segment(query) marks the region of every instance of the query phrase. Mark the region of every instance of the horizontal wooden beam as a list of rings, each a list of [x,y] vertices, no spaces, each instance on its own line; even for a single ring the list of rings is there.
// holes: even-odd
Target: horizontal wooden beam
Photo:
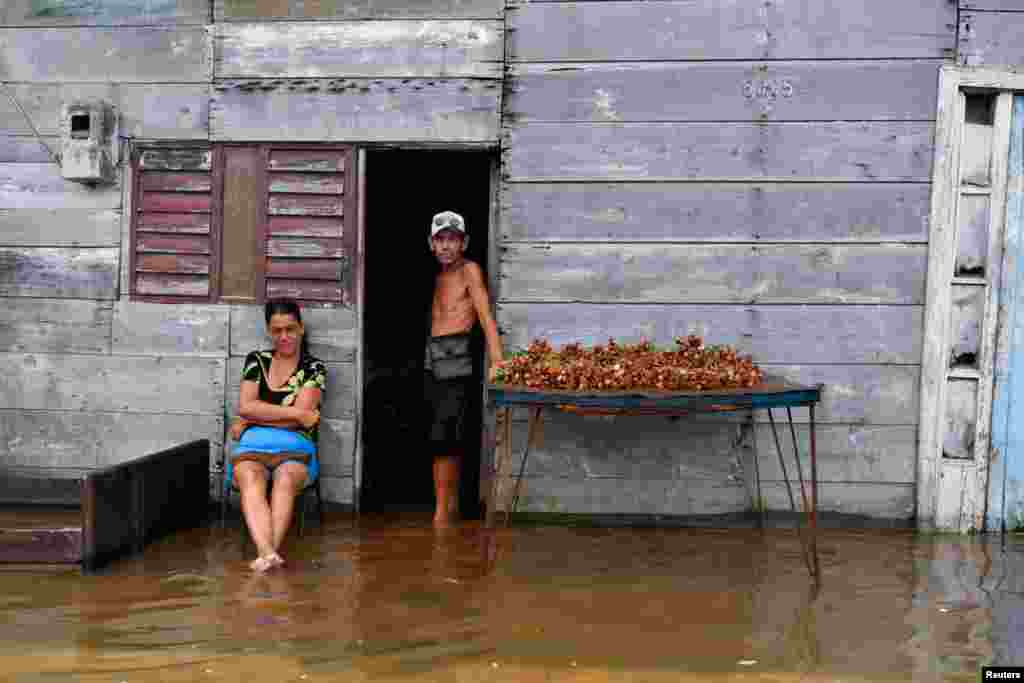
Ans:
[[[935,116],[938,76],[943,60],[898,61],[790,62],[700,62],[515,64],[510,70],[504,108],[505,119],[518,122],[555,121],[607,122],[704,121],[933,120]]]
[[[94,187],[66,180],[62,176],[60,167],[53,163],[0,163],[0,209],[72,209],[90,211],[121,208],[121,190],[119,182]],[[0,235],[1,243],[5,236]]]
[[[475,79],[371,81],[359,80],[298,82],[278,79],[262,81],[217,81],[211,111],[211,137],[216,140],[310,142],[340,141],[389,142],[498,142],[500,81]]]
[[[20,136],[0,135],[0,163],[51,163],[57,167],[56,159],[60,149],[60,139],[55,136],[45,136],[38,138],[31,136]]]
[[[227,307],[183,304],[170,305],[127,301],[119,301],[114,306],[112,350],[114,354],[133,355],[172,355],[226,357],[228,353],[229,325],[229,312]]]
[[[501,298],[503,302],[674,303],[816,303],[921,304],[924,299],[924,270],[927,248],[922,245],[689,245],[623,244],[516,244],[508,244],[501,257]]]
[[[317,23],[218,24],[215,30],[215,78],[501,78],[504,43],[504,27],[501,21],[393,21],[374,21]]]
[[[923,308],[919,306],[835,305],[778,305],[756,306],[699,304],[607,305],[577,304],[523,304],[503,303],[498,306],[497,316],[506,348],[525,348],[533,339],[544,338],[557,347],[575,341],[589,345],[606,343],[610,336],[621,342],[635,343],[644,338],[662,347],[674,347],[676,338],[694,334],[702,336],[708,345],[726,344],[762,363],[881,363],[918,364],[921,356]]]
[[[744,2],[702,3],[679,1],[637,3],[628,1],[526,2],[508,8],[511,61],[713,60],[944,58],[955,48],[957,8],[955,3],[926,0],[906,0],[896,5],[885,0],[849,0],[827,7],[803,3],[775,3],[752,6]]]
[[[504,0],[417,0],[413,2],[406,0],[320,0],[314,3],[303,0],[214,0],[215,21],[327,20],[382,19],[501,19],[504,9]]]
[[[8,446],[4,461],[12,466],[88,469],[112,465],[198,438],[211,440],[212,455],[218,453],[224,437],[223,417],[216,415],[146,414],[123,412],[91,412],[0,409],[0,442]]]
[[[171,2],[140,2],[136,0],[92,0],[85,2],[78,0],[5,0],[4,6],[0,7],[0,25],[29,27],[48,26],[62,26],[156,24],[205,24],[209,22],[211,0],[175,0]]]
[[[72,248],[0,247],[0,296],[12,296],[111,300],[117,297],[118,248]]]
[[[164,83],[209,82],[211,75],[210,38],[203,27],[143,27],[91,28],[0,28],[0,80],[28,82],[94,82]]]
[[[168,356],[158,357],[1,353],[0,358],[0,409],[57,410],[170,414],[177,413],[221,416],[223,412],[225,360]]]
[[[0,209],[0,245],[26,247],[33,246],[66,247],[110,247],[118,245],[121,235],[121,211],[117,209],[97,210],[93,211],[80,209],[50,208],[20,209]]]
[[[1024,14],[1018,13],[964,11],[960,15],[960,22],[958,54],[958,63],[970,66],[1012,66],[1024,64]]]
[[[0,320],[0,351],[38,353],[88,353],[109,354],[111,349],[112,302],[69,299],[35,299],[9,298],[0,300],[4,313]]]
[[[566,123],[513,125],[504,131],[504,173],[507,180],[528,180],[619,179],[623,180],[684,179],[760,180],[929,181],[931,168],[933,124],[924,122],[880,122],[836,123],[712,123],[596,124]]]
[[[903,184],[835,183],[736,184],[710,183],[506,183],[501,190],[503,241],[607,241],[754,242],[927,242],[930,186],[926,183]]]

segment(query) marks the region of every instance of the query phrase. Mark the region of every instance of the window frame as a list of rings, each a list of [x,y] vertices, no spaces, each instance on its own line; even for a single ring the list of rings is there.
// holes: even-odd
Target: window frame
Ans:
[[[131,176],[128,259],[128,296],[131,301],[167,304],[260,305],[267,300],[267,245],[269,240],[270,158],[271,151],[342,152],[344,160],[341,224],[342,271],[340,281],[327,280],[323,282],[337,282],[341,292],[341,301],[300,300],[304,308],[350,308],[355,306],[357,297],[359,211],[361,206],[359,173],[357,165],[360,147],[351,143],[309,143],[228,141],[227,142],[183,141],[139,141],[132,145],[129,169]],[[201,150],[210,152],[210,176],[211,180],[209,293],[205,296],[189,295],[143,294],[138,292],[137,249],[143,190],[141,161],[144,151],[151,150]],[[225,162],[226,150],[231,148],[255,149],[262,160],[261,176],[262,190],[261,210],[256,229],[257,260],[254,275],[257,282],[255,300],[224,299],[222,295],[223,260],[225,252],[224,217]]]

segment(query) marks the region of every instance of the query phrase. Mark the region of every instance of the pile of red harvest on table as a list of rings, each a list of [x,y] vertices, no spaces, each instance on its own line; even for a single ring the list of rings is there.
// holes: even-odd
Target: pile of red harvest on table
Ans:
[[[607,345],[585,348],[579,343],[568,344],[556,351],[546,340],[534,340],[525,352],[519,352],[500,363],[496,383],[540,389],[571,391],[620,391],[639,390],[662,391],[693,391],[748,387],[761,383],[762,373],[749,357],[739,356],[733,348],[726,346],[706,346],[699,335],[676,338],[676,348],[672,350],[659,350],[648,341],[620,345],[610,338]]]

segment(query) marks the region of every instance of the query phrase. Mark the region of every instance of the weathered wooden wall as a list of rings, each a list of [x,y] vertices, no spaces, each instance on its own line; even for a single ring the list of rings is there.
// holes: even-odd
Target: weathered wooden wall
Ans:
[[[959,0],[958,63],[971,66],[1008,67],[1019,67],[1024,64],[1024,5],[1014,0]]]
[[[735,344],[768,370],[796,381],[827,385],[818,420],[822,508],[892,518],[913,516],[917,408],[931,159],[938,70],[956,48],[957,7],[947,2],[858,0],[821,6],[795,2],[632,2],[620,0],[538,1],[507,6],[509,72],[503,105],[502,255],[499,318],[509,344],[522,346],[538,335],[556,341],[648,338],[663,344],[688,333],[702,334],[709,343]],[[592,421],[561,417],[548,426],[529,481],[527,507],[536,510],[696,514],[735,511],[749,504],[750,453],[759,450],[769,506],[789,507],[764,415],[752,434],[735,418],[674,422],[653,418]],[[806,411],[800,410],[797,434],[807,452]]]

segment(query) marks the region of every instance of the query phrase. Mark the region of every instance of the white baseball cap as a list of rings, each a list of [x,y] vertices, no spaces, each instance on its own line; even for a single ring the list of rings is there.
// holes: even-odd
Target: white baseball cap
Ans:
[[[463,217],[459,214],[452,211],[444,211],[434,215],[431,225],[431,231],[430,236],[433,237],[443,230],[448,229],[456,230],[464,235],[466,234],[465,223]]]

